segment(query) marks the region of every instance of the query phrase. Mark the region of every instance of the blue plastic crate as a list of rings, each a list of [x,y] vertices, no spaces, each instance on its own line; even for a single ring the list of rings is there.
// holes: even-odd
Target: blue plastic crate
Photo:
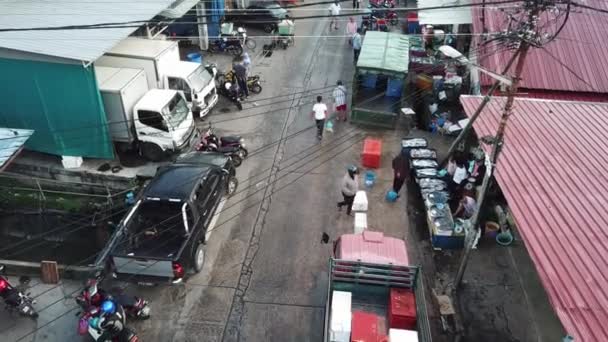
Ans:
[[[363,79],[362,86],[366,88],[376,88],[377,76],[376,74],[368,74],[363,77]]]

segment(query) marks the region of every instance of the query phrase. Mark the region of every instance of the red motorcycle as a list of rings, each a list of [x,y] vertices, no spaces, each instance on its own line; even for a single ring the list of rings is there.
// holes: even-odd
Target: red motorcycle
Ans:
[[[0,275],[0,297],[2,297],[6,305],[7,310],[12,311],[16,311],[21,315],[32,318],[37,318],[38,314],[33,307],[34,301],[29,292],[25,295],[21,289],[26,288],[29,283],[29,278],[23,277],[19,279],[20,284],[16,287],[12,286],[4,276]],[[0,273],[4,273],[5,266],[0,264]]]
[[[248,155],[248,151],[246,148],[243,137],[237,136],[226,136],[218,137],[214,132],[210,123],[207,131],[203,134],[199,143],[194,147],[198,151],[207,151],[218,152],[231,157],[235,167],[240,166],[242,162]]]
[[[87,282],[85,287],[78,296],[76,296],[75,300],[84,311],[88,311],[92,308],[98,308],[102,302],[110,297],[120,306],[121,306],[129,317],[144,320],[150,318],[150,308],[147,301],[142,298],[135,296],[131,296],[124,294],[121,290],[115,289],[109,293],[98,287],[99,279],[90,279]]]

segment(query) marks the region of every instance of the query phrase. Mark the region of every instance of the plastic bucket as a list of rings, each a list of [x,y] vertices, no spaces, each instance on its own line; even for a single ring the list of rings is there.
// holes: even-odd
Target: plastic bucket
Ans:
[[[385,197],[388,202],[395,202],[397,200],[398,194],[393,190],[389,190],[386,195],[386,197]]]
[[[364,183],[367,187],[371,187],[375,184],[376,178],[376,174],[372,171],[366,171],[364,179]]]
[[[189,53],[191,54],[187,54],[187,59],[192,62],[199,63],[203,64],[202,63],[202,59],[203,61],[202,55],[199,53]]]
[[[491,238],[496,238],[497,235],[500,229],[498,223],[490,221],[487,221],[485,225],[485,236]]]
[[[496,242],[500,245],[504,246],[508,246],[512,243],[514,239],[512,233],[511,235],[510,231],[507,231],[497,234],[496,238]]]

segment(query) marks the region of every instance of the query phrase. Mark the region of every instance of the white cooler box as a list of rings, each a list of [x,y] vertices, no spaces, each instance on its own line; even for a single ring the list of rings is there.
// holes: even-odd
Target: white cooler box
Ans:
[[[364,230],[367,229],[367,214],[363,212],[357,212],[356,214],[355,212],[354,223],[354,233],[357,234],[363,233]]]
[[[333,291],[330,318],[330,326],[329,333],[331,342],[350,342],[352,312],[352,295],[350,292],[340,291]]]
[[[389,342],[418,342],[418,336],[416,331],[397,329],[390,329],[389,332]]]
[[[367,198],[366,193],[365,191],[358,191],[355,196],[352,208],[353,211],[360,212],[366,212],[368,209],[368,202]]]

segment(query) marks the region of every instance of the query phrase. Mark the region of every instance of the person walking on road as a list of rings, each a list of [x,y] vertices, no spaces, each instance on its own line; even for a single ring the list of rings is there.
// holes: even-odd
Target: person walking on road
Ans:
[[[250,96],[249,95],[247,84],[247,67],[244,65],[243,58],[240,58],[233,63],[233,69],[235,73],[237,83],[240,90],[244,95],[246,97]]]
[[[313,105],[311,114],[316,122],[317,130],[317,137],[320,141],[322,138],[325,122],[328,116],[327,111],[327,107],[322,101],[322,96],[316,96],[317,103]]]
[[[351,215],[352,209],[353,204],[356,193],[358,190],[358,177],[359,171],[357,167],[353,165],[348,167],[347,172],[342,179],[341,190],[343,197],[343,201],[337,203],[338,210],[341,211],[342,207],[345,206],[347,207],[346,215]]]
[[[330,5],[328,9],[331,15],[330,28],[331,29],[332,25],[337,31],[338,27],[338,17],[340,14],[341,10],[341,6],[339,2],[340,1],[335,1],[334,3]]]
[[[392,167],[394,171],[394,175],[393,190],[399,197],[399,192],[407,178],[409,173],[409,160],[403,150],[393,159],[392,163]]]
[[[360,4],[361,0],[353,0],[353,9],[359,9]]]
[[[356,34],[358,25],[357,24],[354,17],[349,17],[349,21],[346,26],[345,34],[347,37],[348,44],[352,46],[352,39],[355,34]]]
[[[334,103],[336,108],[337,116],[338,121],[342,120],[346,122],[347,120],[347,112],[346,114],[347,107],[346,103],[347,91],[345,86],[343,86],[342,81],[337,81],[337,85],[333,92]]]
[[[361,30],[359,27],[352,39],[352,44],[354,55],[354,63],[356,64],[358,60],[361,49],[362,43]]]

